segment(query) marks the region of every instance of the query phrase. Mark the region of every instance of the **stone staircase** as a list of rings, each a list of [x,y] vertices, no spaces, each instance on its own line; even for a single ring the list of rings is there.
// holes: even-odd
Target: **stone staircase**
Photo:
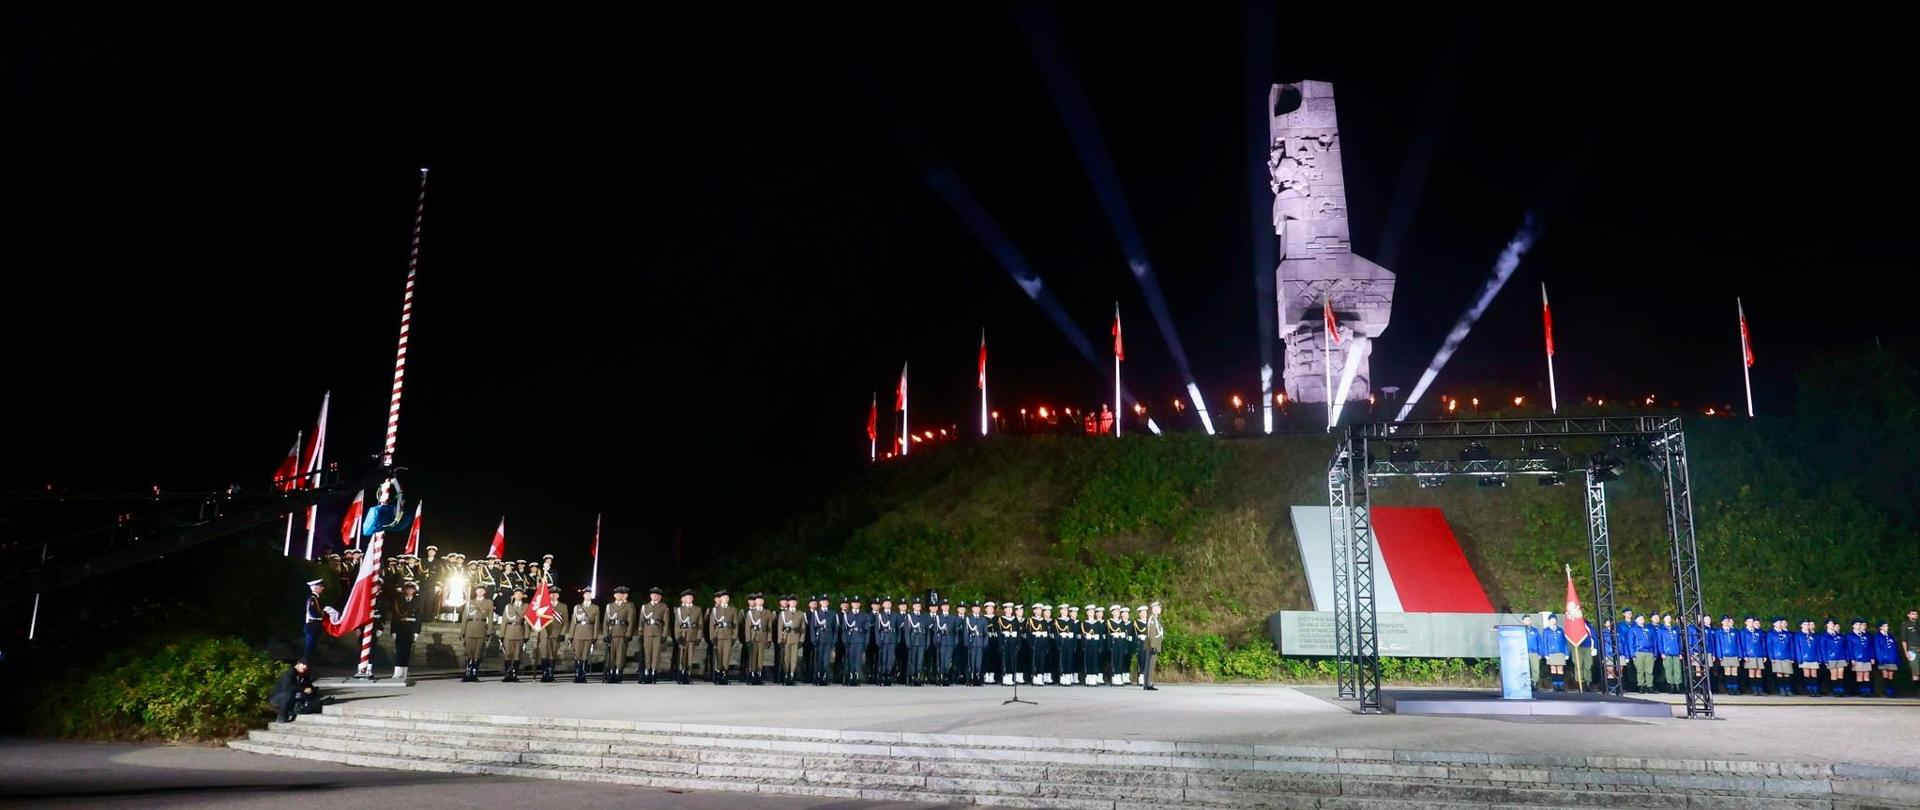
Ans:
[[[1393,810],[1479,806],[1513,807],[1724,808],[1742,810],[1920,807],[1920,769],[1708,760],[1682,761],[1473,753],[790,729],[511,716],[332,706],[323,713],[255,732],[228,745],[243,751],[381,768],[615,783],[678,790],[711,790],[871,800],[1045,808],[1333,808]]]

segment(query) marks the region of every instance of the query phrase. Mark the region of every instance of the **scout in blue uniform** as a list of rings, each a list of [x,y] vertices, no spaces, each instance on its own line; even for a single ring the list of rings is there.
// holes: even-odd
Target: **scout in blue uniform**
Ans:
[[[967,686],[981,686],[984,682],[984,658],[988,642],[988,627],[987,620],[982,613],[982,603],[976,600],[969,605],[970,615],[966,617],[964,640],[967,655],[965,675]]]
[[[1657,649],[1668,692],[1684,692],[1687,686],[1682,682],[1683,668],[1683,628],[1676,624],[1676,617],[1672,614],[1667,614],[1662,617],[1662,623],[1655,633]]]
[[[1713,656],[1709,643],[1709,639],[1713,632],[1713,621],[1709,614],[1702,613],[1697,624],[1687,628],[1693,656],[1691,663],[1693,678],[1705,677],[1712,667]]]
[[[1878,632],[1872,637],[1875,665],[1880,672],[1883,683],[1883,695],[1888,698],[1896,697],[1895,677],[1902,662],[1902,658],[1897,639],[1892,632],[1891,623],[1883,621],[1877,623]]]
[[[882,596],[880,606],[880,611],[874,615],[874,633],[878,656],[878,662],[876,670],[876,681],[879,685],[892,686],[895,666],[895,651],[900,629],[898,616],[894,612],[891,596]]]
[[[1774,681],[1776,694],[1783,696],[1792,696],[1794,691],[1791,685],[1791,680],[1795,666],[1794,633],[1789,629],[1787,621],[1784,617],[1773,617],[1772,627],[1765,635],[1766,651]]]
[[[1545,622],[1545,627],[1537,631],[1539,657],[1544,658],[1548,667],[1553,692],[1565,692],[1565,668],[1571,652],[1563,629],[1558,626],[1556,614],[1548,613]]]
[[[1793,649],[1795,662],[1799,670],[1800,690],[1802,694],[1809,696],[1821,696],[1819,677],[1820,668],[1824,662],[1823,644],[1813,619],[1809,618],[1801,622],[1799,633],[1795,634]]]
[[[1637,616],[1634,623],[1626,628],[1625,649],[1631,652],[1637,689],[1641,693],[1652,693],[1654,686],[1654,669],[1657,652],[1656,642],[1652,630],[1647,624],[1647,616]]]
[[[1541,673],[1540,668],[1542,659],[1541,644],[1541,630],[1533,625],[1533,613],[1522,615],[1521,622],[1525,629],[1527,647],[1530,669],[1531,682],[1535,688],[1539,688],[1541,681]]]
[[[1721,627],[1711,632],[1710,641],[1713,657],[1722,669],[1723,692],[1734,696],[1740,693],[1741,685],[1739,674],[1740,657],[1739,640],[1739,631],[1733,627],[1734,618],[1730,615],[1724,615],[1721,619]]]
[[[1871,697],[1873,693],[1871,679],[1875,658],[1873,640],[1867,629],[1867,624],[1864,619],[1856,618],[1852,622],[1852,633],[1848,636],[1847,649],[1856,687],[1856,694],[1861,697]]]
[[[1848,640],[1837,620],[1830,616],[1825,619],[1826,632],[1821,635],[1821,650],[1829,672],[1829,688],[1833,696],[1840,697],[1846,694],[1846,674],[1850,663],[1848,653]]]
[[[1744,628],[1738,631],[1737,636],[1742,667],[1745,671],[1749,693],[1760,694],[1764,690],[1763,672],[1765,665],[1765,633],[1757,617],[1749,615],[1744,618]]]

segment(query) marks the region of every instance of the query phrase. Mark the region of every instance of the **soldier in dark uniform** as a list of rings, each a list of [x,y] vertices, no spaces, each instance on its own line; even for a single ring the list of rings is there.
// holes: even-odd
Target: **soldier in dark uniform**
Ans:
[[[932,640],[934,619],[922,612],[923,601],[919,596],[911,599],[910,611],[906,616],[900,629],[906,643],[907,656],[904,665],[904,680],[910,686],[920,686],[924,676],[926,652]]]
[[[797,608],[797,596],[785,593],[779,600],[779,609],[774,618],[774,633],[778,654],[778,683],[789,686],[795,685],[800,663],[800,656],[806,640],[806,615]]]
[[[981,686],[984,682],[984,658],[988,643],[988,621],[982,612],[982,603],[977,600],[970,604],[970,614],[965,620],[964,643],[967,655],[965,672],[966,684],[970,686]]]
[[[726,589],[714,591],[715,604],[708,612],[708,636],[713,683],[717,685],[727,685],[730,670],[738,665],[738,641],[741,622],[740,611],[730,605],[730,595]]]
[[[648,602],[639,607],[640,632],[642,651],[639,680],[646,685],[655,683],[663,654],[670,658],[672,654],[668,651],[670,612],[663,600],[663,592],[658,586],[649,588]],[[670,659],[666,668],[671,669]]]
[[[528,634],[528,608],[524,588],[515,587],[512,592],[511,599],[504,608],[501,617],[501,636],[505,675],[502,682],[519,682],[518,671]]]
[[[1140,677],[1144,682],[1144,651],[1148,628],[1149,607],[1143,604],[1136,607],[1133,616],[1130,649],[1130,665],[1140,670]],[[1131,675],[1123,682],[1127,685],[1131,685],[1133,680]]]
[[[1027,683],[1037,685],[1045,682],[1042,674],[1047,666],[1051,642],[1048,630],[1049,623],[1044,617],[1046,606],[1042,603],[1035,603],[1031,606],[1032,614],[1023,623],[1023,633],[1027,641],[1029,656],[1025,672]]]
[[[472,596],[464,606],[460,614],[460,623],[466,672],[462,682],[478,682],[480,662],[488,639],[493,634],[496,618],[491,600],[487,597],[485,586],[474,586]]]
[[[936,657],[935,663],[937,682],[942,686],[950,686],[955,651],[963,629],[958,618],[951,614],[951,602],[939,599],[937,607],[938,612],[934,617],[934,636],[933,641]]]
[[[676,681],[681,684],[690,684],[691,669],[704,627],[705,619],[703,611],[693,603],[693,590],[687,589],[680,593],[680,604],[674,607],[671,630],[678,657],[676,672]]]
[[[582,601],[574,609],[569,619],[567,633],[572,649],[575,665],[574,683],[586,683],[593,644],[601,638],[603,631],[600,607],[593,602],[593,592],[590,588],[582,589]]]
[[[888,674],[891,679],[890,683],[896,682],[904,683],[906,679],[907,641],[905,630],[905,623],[909,610],[909,597],[904,597],[896,603],[892,613],[892,619],[895,631],[895,638],[893,668]]]
[[[1101,609],[1096,605],[1088,605],[1084,607],[1085,617],[1081,623],[1081,684],[1088,686],[1096,685],[1098,677],[1101,672],[1105,625],[1101,618]]]
[[[996,643],[996,683],[1006,685],[1014,683],[1017,664],[1019,642],[1017,625],[1013,618],[1013,606],[1003,604],[1000,614],[993,619],[993,632]]]
[[[812,643],[812,674],[815,685],[822,686],[827,684],[831,676],[832,652],[837,640],[837,615],[826,608],[827,600],[823,594],[812,603],[816,606],[808,613],[808,630]]]
[[[547,621],[538,629],[533,631],[532,638],[535,647],[534,656],[539,661],[540,672],[539,683],[555,683],[554,669],[558,655],[559,641],[566,631],[569,616],[567,606],[556,598],[550,605]]]
[[[1109,622],[1109,635],[1110,685],[1130,685],[1133,654],[1135,643],[1135,628],[1130,616],[1129,608],[1123,605],[1115,605],[1114,610],[1115,617]]]
[[[1015,603],[1010,612],[1002,611],[1010,616],[1014,629],[1012,636],[1013,642],[1013,653],[1006,663],[1006,667],[1012,672],[1016,683],[1030,683],[1027,677],[1027,662],[1030,658],[1027,654],[1027,623],[1024,604]]]
[[[895,653],[900,636],[899,618],[895,613],[890,596],[882,596],[879,606],[880,610],[874,616],[874,634],[877,651],[877,663],[875,671],[875,679],[878,684],[885,686],[892,686],[896,661]]]
[[[553,554],[544,554],[540,566],[542,578],[548,585],[550,589],[557,587],[557,579],[554,572],[554,566],[555,558]]]
[[[847,599],[852,608],[841,615],[840,634],[846,657],[846,683],[850,686],[860,685],[865,669],[865,650],[871,638],[870,618],[861,608],[862,599],[857,594]]]
[[[629,601],[630,588],[624,585],[614,588],[613,602],[606,606],[603,612],[603,632],[607,642],[605,683],[614,684],[622,683],[624,679],[624,667],[627,661],[629,645],[637,629],[638,610],[636,605]]]
[[[392,604],[386,614],[388,621],[388,632],[392,635],[395,647],[395,660],[394,679],[403,682],[407,680],[413,642],[417,639],[421,628],[421,617],[428,612],[425,598],[419,595],[420,585],[411,579],[401,583],[398,594],[392,600]]]
[[[1070,685],[1078,681],[1078,649],[1080,640],[1078,610],[1074,605],[1062,604],[1058,606],[1058,614],[1053,621],[1058,662],[1057,669],[1060,673],[1059,684]]]
[[[304,644],[301,660],[311,660],[320,636],[325,634],[325,622],[328,616],[337,616],[337,610],[322,603],[320,597],[325,587],[325,579],[315,579],[307,582],[311,594],[306,598],[304,617]]]

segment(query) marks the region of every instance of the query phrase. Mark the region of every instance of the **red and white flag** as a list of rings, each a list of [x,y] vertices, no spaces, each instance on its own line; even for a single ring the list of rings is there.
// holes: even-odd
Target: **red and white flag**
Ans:
[[[898,383],[896,393],[896,402],[893,410],[897,412],[905,410],[907,406],[908,386],[908,369],[907,364],[903,363],[903,368]]]
[[[338,637],[357,630],[371,621],[374,601],[374,592],[378,585],[382,568],[382,549],[384,541],[384,532],[378,532],[370,540],[367,552],[364,556],[344,607],[338,614],[337,621],[330,616],[323,626],[330,636]]]
[[[1112,333],[1114,340],[1113,350],[1116,360],[1124,360],[1124,351],[1121,319],[1117,304],[1116,305]]]
[[[312,488],[316,486],[323,461],[330,400],[330,391],[323,398],[323,403],[314,432],[309,436],[304,465],[305,476],[303,480],[303,487]],[[311,558],[313,554],[313,540],[317,525],[317,506],[307,506],[305,527],[307,542],[307,557]]]
[[[553,621],[555,598],[543,576],[533,594],[527,613],[527,620],[531,630],[537,633]]]
[[[275,491],[289,491],[299,488],[301,441],[298,437],[287,455],[275,470],[273,480],[273,487]]]
[[[1743,304],[1738,297],[1736,301],[1739,319],[1739,328],[1745,366],[1749,368],[1754,365],[1755,358],[1752,350],[1748,322],[1744,314]]]
[[[418,553],[424,502],[422,499],[417,506],[407,540],[404,553],[414,555]]]
[[[1336,346],[1342,341],[1338,329],[1338,323],[1329,297],[1323,298],[1323,319],[1325,329],[1331,343]]]
[[[491,557],[504,559],[506,538],[505,531],[505,520],[503,515],[500,521],[489,547],[488,556]]]
[[[1545,345],[1547,357],[1551,357],[1555,354],[1552,319],[1545,286],[1542,283],[1543,319],[1545,334]]]
[[[985,390],[986,382],[987,358],[987,348],[983,329],[982,333],[978,356],[977,388],[981,390]]]
[[[589,588],[598,594],[597,581],[598,558],[601,530],[601,516],[597,514],[595,531],[590,554],[592,561],[592,570]],[[541,588],[545,589],[544,579]]]
[[[870,410],[866,425],[866,432],[871,442],[877,442],[877,394],[875,394],[870,406]]]
[[[1566,615],[1562,624],[1562,629],[1570,646],[1579,646],[1587,640],[1591,633],[1589,626],[1583,616],[1576,588],[1572,579],[1570,566],[1566,566]]]
[[[341,526],[341,539],[343,547],[348,548],[357,546],[360,531],[365,509],[364,498],[364,491],[359,491],[349,506]]]

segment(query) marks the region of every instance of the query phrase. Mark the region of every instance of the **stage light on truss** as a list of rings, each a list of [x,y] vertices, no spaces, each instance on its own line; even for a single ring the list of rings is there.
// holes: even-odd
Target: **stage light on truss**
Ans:
[[[1385,476],[1369,475],[1367,478],[1368,487],[1372,489],[1378,489],[1385,488],[1389,483],[1391,479]]]
[[[1564,486],[1565,482],[1564,478],[1559,475],[1547,475],[1538,479],[1539,485],[1543,487]]]
[[[1421,453],[1418,443],[1410,443],[1391,445],[1389,449],[1389,460],[1394,463],[1408,463],[1420,460]]]
[[[1626,463],[1617,457],[1604,453],[1595,453],[1590,458],[1589,469],[1595,480],[1603,483],[1618,480],[1625,470]]]
[[[1491,449],[1481,442],[1476,441],[1467,443],[1459,452],[1460,461],[1487,461],[1492,459]]]
[[[1435,488],[1443,486],[1446,478],[1438,476],[1421,476],[1417,478],[1419,488]]]
[[[1478,484],[1484,488],[1504,488],[1508,486],[1508,478],[1505,476],[1486,476],[1480,478]]]

